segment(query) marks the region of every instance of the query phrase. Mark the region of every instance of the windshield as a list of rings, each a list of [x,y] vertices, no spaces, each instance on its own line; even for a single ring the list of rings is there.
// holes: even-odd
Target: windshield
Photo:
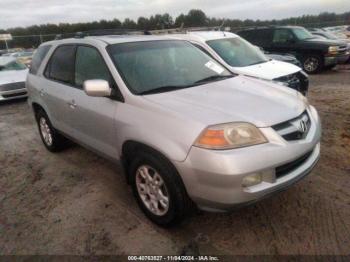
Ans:
[[[112,45],[108,47],[108,51],[114,63],[130,90],[136,94],[142,94],[164,92],[193,86],[234,76],[218,63],[207,55],[186,41],[172,40],[162,40],[160,41],[149,41],[124,43]]]
[[[312,39],[310,38],[315,38],[315,36],[310,33],[310,32],[303,28],[294,28],[292,29],[294,33],[297,38],[297,39],[301,40]]]
[[[23,70],[28,68],[24,65],[16,61],[12,61],[14,62],[11,62],[3,66],[0,66],[0,71],[6,71],[19,70]]]
[[[237,37],[235,38],[229,38],[214,40],[207,41],[207,44],[227,63],[231,66],[236,67],[243,67],[261,63],[267,62],[268,58],[256,47],[252,45],[243,39]]]

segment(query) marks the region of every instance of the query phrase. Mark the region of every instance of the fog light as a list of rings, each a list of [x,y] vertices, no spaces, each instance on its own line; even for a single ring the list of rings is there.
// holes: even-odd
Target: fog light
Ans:
[[[261,174],[252,174],[254,175],[249,175],[243,178],[242,185],[244,187],[248,187],[256,185],[262,182],[262,178]]]

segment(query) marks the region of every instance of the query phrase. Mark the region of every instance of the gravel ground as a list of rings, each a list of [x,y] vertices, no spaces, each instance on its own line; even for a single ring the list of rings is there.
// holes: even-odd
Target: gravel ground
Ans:
[[[343,68],[342,70],[326,72],[320,75],[312,76],[309,98],[319,111],[323,123],[322,156],[318,165],[310,175],[287,190],[254,205],[226,214],[201,213],[194,215],[176,228],[165,230],[154,225],[145,218],[137,206],[120,168],[79,146],[75,146],[59,154],[51,154],[45,149],[40,140],[31,111],[25,101],[0,104],[0,254],[75,254],[79,255],[106,254],[242,254],[265,254],[350,255],[350,69]]]

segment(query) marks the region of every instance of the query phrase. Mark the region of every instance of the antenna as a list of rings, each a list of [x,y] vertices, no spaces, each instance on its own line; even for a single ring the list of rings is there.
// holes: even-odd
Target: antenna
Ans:
[[[222,29],[223,25],[224,27],[225,21],[226,20],[223,20],[221,25],[219,27],[219,31],[222,31],[223,32],[223,36],[227,37],[226,36],[225,33]]]

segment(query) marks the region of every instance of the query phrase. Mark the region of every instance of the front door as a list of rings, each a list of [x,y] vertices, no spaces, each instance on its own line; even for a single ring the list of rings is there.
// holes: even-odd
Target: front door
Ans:
[[[116,88],[114,81],[99,51],[95,47],[81,45],[77,47],[76,55],[74,80],[76,88],[72,88],[71,95],[71,110],[70,125],[74,130],[74,138],[81,143],[113,159],[118,158],[118,154],[116,144],[117,138],[114,118],[118,107],[122,103],[107,97],[92,97],[87,95],[83,89],[83,83],[87,80],[100,79],[108,81],[112,88]]]
[[[272,47],[273,51],[280,53],[288,53],[295,54],[296,48],[297,39],[295,37],[293,33],[290,29],[286,28],[281,28],[279,29],[275,29],[273,34],[272,43]]]

